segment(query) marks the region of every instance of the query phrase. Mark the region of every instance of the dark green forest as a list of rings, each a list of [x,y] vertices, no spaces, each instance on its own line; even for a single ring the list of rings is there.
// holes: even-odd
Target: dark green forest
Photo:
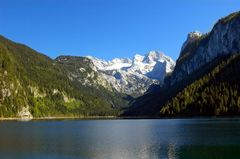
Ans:
[[[194,82],[185,88],[169,101],[164,105],[160,111],[160,114],[166,116],[208,116],[231,115],[239,115],[240,111],[240,82],[239,84],[240,78],[240,54],[235,54],[225,60],[221,61],[219,65],[218,65],[210,72]]]

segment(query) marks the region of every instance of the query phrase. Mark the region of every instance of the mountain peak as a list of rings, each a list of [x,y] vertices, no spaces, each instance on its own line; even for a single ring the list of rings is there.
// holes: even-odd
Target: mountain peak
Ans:
[[[199,31],[195,31],[188,33],[187,38],[187,39],[184,43],[181,49],[182,52],[186,47],[188,44],[192,43],[198,39],[202,37],[203,34]]]
[[[155,62],[159,60],[164,54],[161,52],[155,51],[151,51],[145,55],[145,60],[143,61],[149,62],[153,62],[154,61]]]
[[[175,62],[169,57],[165,55],[161,52],[155,51],[151,51],[149,52],[143,56],[139,54],[137,54],[133,57],[133,61],[127,58],[115,58],[111,61],[106,61],[92,57],[87,56],[93,61],[97,70],[105,71],[109,72],[110,71],[119,71],[124,74],[133,74],[137,76],[143,76],[146,78],[157,80],[161,81],[164,78],[167,73],[172,72],[175,65]],[[154,76],[152,75],[155,74]]]
[[[143,62],[144,56],[140,55],[141,54],[137,54],[134,56],[133,63],[136,63]]]
[[[198,38],[202,36],[203,34],[199,31],[195,30],[197,31],[190,32],[188,35],[188,38]]]

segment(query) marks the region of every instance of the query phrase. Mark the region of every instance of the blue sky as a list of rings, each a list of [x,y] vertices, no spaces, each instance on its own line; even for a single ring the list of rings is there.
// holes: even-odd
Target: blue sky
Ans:
[[[144,54],[151,50],[157,50],[161,51],[175,59],[179,56],[179,52],[188,32],[198,30],[202,32],[206,32],[210,31],[215,22],[220,18],[240,9],[240,0],[0,0],[0,34],[15,41],[23,43],[53,58],[63,54],[68,55],[84,56],[90,55],[109,60],[115,57],[131,57],[137,53]]]

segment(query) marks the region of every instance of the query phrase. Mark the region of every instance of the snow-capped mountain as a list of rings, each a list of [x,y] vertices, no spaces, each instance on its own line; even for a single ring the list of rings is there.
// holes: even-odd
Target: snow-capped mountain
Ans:
[[[149,78],[158,80],[161,82],[167,73],[173,72],[172,71],[175,65],[175,62],[169,57],[160,52],[154,51],[152,51],[150,52],[144,56],[139,55],[135,55],[131,66],[129,69],[130,70],[134,72],[137,72],[146,76]]]
[[[108,84],[106,86],[106,82],[101,83],[97,83],[108,88],[110,87],[119,92],[137,96],[144,94],[149,87],[153,84],[161,84],[166,74],[172,72],[176,63],[169,57],[160,52],[155,51],[151,51],[144,56],[137,54],[134,56],[133,60],[126,58],[116,58],[111,61],[107,61],[90,56],[86,57],[91,60],[93,64],[92,69],[98,73],[100,80],[97,81],[107,81]]]
[[[130,59],[126,58],[115,58],[111,61],[107,61],[90,56],[87,56],[87,58],[88,58],[92,61],[95,66],[96,66],[97,70],[116,70],[121,69],[125,67],[130,67],[132,62]]]

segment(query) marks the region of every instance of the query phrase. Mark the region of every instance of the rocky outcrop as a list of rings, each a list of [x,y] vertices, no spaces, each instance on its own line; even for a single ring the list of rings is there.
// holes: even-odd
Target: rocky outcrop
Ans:
[[[187,39],[184,43],[181,49],[181,52],[183,52],[183,51],[186,47],[186,46],[190,45],[196,41],[196,40],[200,39],[203,34],[202,33],[198,31],[193,31],[195,32],[190,32],[187,37]]]
[[[29,112],[29,107],[28,106],[26,107],[22,107],[21,111],[19,111],[17,116],[22,120],[29,120],[33,119],[33,117],[30,111]]]

